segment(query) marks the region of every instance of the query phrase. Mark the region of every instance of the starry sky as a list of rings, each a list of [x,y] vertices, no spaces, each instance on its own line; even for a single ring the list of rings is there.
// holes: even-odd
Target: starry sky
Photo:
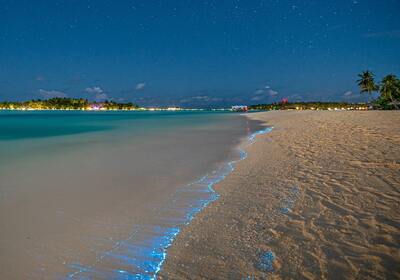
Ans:
[[[22,100],[34,98],[69,97],[83,97],[96,100],[132,101],[145,106],[222,107],[234,104],[253,104],[274,102],[286,97],[291,101],[332,100],[361,101],[355,81],[359,72],[369,69],[375,73],[378,80],[390,73],[400,75],[400,0],[214,0],[125,1],[85,0],[0,0],[0,100]]]

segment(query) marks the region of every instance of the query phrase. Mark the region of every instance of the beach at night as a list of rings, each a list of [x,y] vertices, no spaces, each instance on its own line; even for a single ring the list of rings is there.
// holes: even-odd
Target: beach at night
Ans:
[[[0,6],[0,280],[195,280],[322,279],[369,280],[400,279],[400,0],[256,0],[252,1],[188,0],[73,0],[3,0]]]

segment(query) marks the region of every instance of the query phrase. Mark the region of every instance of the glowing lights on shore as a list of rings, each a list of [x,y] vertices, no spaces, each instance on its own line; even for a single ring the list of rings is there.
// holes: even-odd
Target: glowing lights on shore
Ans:
[[[364,106],[347,107],[343,107],[337,108],[339,107],[332,107],[334,108],[329,107],[325,109],[318,108],[314,107],[305,108],[298,106],[294,107],[296,108],[288,109],[284,109],[288,111],[293,110],[313,110],[322,111],[326,110],[331,111],[352,111],[357,110],[355,111],[364,110],[369,110],[369,108]]]
[[[17,107],[9,106],[8,108],[0,107],[0,112],[1,110],[10,111],[225,111],[244,112],[248,112],[243,109],[228,109],[224,108],[216,109],[187,108],[173,107],[169,107],[165,108],[161,107],[152,107],[144,108],[146,107],[121,109],[113,108],[107,108],[100,106],[91,106],[84,108],[79,109],[71,108],[61,108],[63,109],[55,108],[33,107]],[[288,108],[284,110],[317,110],[340,111],[357,111],[361,110],[363,111],[371,109],[366,106],[342,107],[338,108],[338,107],[331,108],[331,107],[324,109],[313,107],[306,108],[304,107],[297,106],[293,108]]]
[[[79,109],[69,108],[63,108],[61,109],[57,108],[27,107],[13,107],[11,106],[6,108],[0,107],[0,110],[9,111],[204,111],[204,109],[185,109],[177,107],[159,108],[152,108],[154,107],[146,108],[143,107],[131,109],[119,109],[113,108],[109,109],[104,107],[98,106],[91,106],[84,108]],[[227,109],[222,109],[225,110]]]

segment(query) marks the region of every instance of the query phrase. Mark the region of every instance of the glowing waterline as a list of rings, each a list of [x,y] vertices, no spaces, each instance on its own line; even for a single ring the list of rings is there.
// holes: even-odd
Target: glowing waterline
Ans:
[[[85,266],[78,264],[70,264],[69,267],[74,271],[67,275],[66,279],[126,279],[155,279],[167,257],[167,250],[172,244],[176,237],[184,226],[189,224],[196,215],[212,202],[218,199],[220,195],[212,187],[221,181],[234,170],[236,163],[248,157],[248,155],[245,149],[256,141],[256,137],[271,131],[274,127],[268,127],[253,133],[247,137],[247,143],[239,149],[240,153],[239,159],[227,162],[218,169],[202,177],[198,180],[189,184],[184,188],[175,193],[174,199],[170,201],[171,205],[164,207],[158,211],[159,215],[155,217],[153,225],[145,225],[137,226],[135,230],[124,240],[115,243],[113,247],[108,251],[103,253],[97,257],[95,263],[89,266]]]

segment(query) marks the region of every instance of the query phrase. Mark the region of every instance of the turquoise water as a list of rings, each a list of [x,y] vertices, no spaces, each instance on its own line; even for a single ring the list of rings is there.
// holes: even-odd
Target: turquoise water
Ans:
[[[243,138],[253,141],[261,127],[238,114],[206,112],[0,112],[0,228],[0,265],[9,269],[0,271],[0,279],[153,279],[159,270],[166,256],[166,250],[182,227],[191,221],[195,214],[218,197],[211,186],[233,171],[235,161],[244,158],[245,154],[235,148]]]
[[[164,111],[158,112],[104,112],[56,111],[0,111],[0,165],[5,161],[21,159],[29,159],[28,155],[37,154],[43,156],[52,152],[61,152],[69,147],[83,150],[94,143],[106,145],[116,144],[130,138],[139,141],[146,141],[145,137],[172,131],[176,131],[199,128],[209,125],[218,125],[237,117],[229,113],[219,112],[195,112],[191,111],[169,112]]]
[[[31,112],[17,111],[0,111],[0,140],[15,140],[29,138],[42,138],[93,132],[115,129],[128,129],[136,132],[140,132],[157,129],[167,129],[166,126],[173,127],[189,125],[194,126],[208,122],[215,121],[223,115],[228,113],[202,112],[185,111],[181,112],[88,112],[71,111],[69,112],[61,111],[35,111]]]

